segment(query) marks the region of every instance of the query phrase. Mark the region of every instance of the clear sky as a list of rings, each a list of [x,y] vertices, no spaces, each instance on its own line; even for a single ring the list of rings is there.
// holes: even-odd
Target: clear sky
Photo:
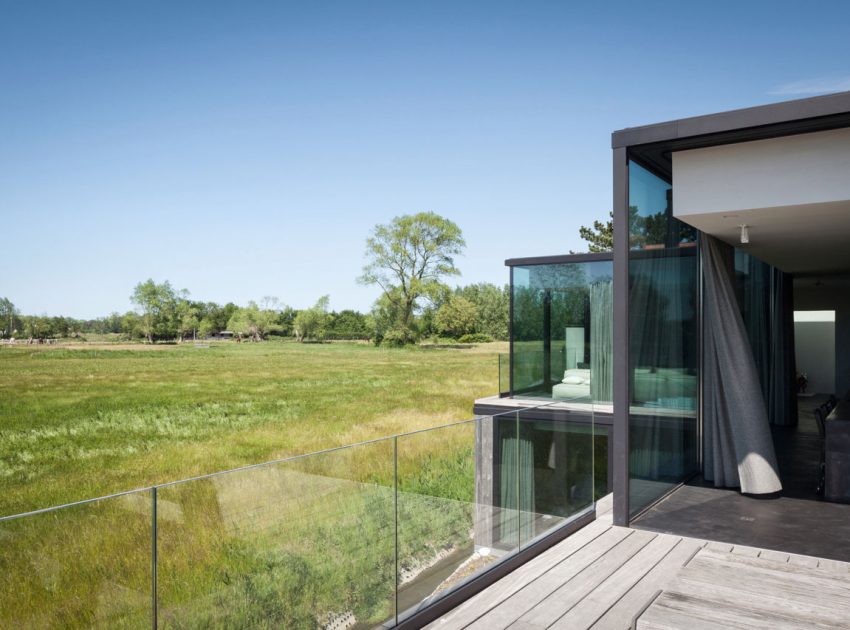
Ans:
[[[0,2],[0,296],[7,296],[25,313],[92,317],[128,309],[133,284],[149,277],[191,290],[194,299],[243,302],[270,294],[299,309],[330,293],[332,308],[368,309],[378,292],[356,284],[370,227],[400,215],[430,209],[459,223],[469,244],[456,282],[506,282],[505,258],[583,250],[577,228],[607,214],[611,205],[610,131],[625,127],[850,88],[850,4],[843,2],[496,2],[375,1],[313,2]]]

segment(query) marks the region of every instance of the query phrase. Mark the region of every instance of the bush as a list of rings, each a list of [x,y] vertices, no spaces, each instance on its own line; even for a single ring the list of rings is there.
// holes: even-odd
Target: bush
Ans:
[[[493,341],[493,338],[489,335],[481,333],[473,333],[467,334],[461,336],[458,340],[459,343],[488,343]]]
[[[386,332],[380,340],[380,343],[388,346],[397,347],[413,344],[416,342],[416,337],[413,331],[407,329],[395,328]]]

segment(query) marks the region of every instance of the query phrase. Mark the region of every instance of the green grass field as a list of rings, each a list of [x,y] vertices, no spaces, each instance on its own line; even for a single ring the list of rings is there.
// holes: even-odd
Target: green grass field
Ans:
[[[461,349],[443,347],[391,349],[344,343],[306,345],[273,342],[260,344],[224,343],[203,349],[192,346],[91,346],[76,348],[0,347],[0,513],[7,515],[471,418],[473,399],[496,392],[498,344]],[[398,445],[399,498],[393,513],[393,441],[382,441],[316,456],[158,489],[159,618],[164,627],[310,627],[350,610],[364,627],[382,622],[392,613],[396,580],[395,523],[398,519],[398,567],[414,569],[439,553],[468,545],[473,499],[473,424],[401,438]],[[0,570],[7,578],[0,587],[0,627],[151,627],[152,492],[146,491],[0,523]]]
[[[0,515],[6,515],[394,434],[472,417],[472,400],[497,392],[497,352],[505,350],[505,344],[490,344],[466,349],[436,348],[384,349],[362,344],[305,344],[270,342],[259,344],[224,343],[201,349],[189,344],[178,346],[97,346],[69,349],[26,346],[0,347]]]

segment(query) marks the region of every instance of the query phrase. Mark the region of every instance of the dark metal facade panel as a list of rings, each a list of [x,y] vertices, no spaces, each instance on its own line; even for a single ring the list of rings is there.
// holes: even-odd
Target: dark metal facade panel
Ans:
[[[554,264],[563,264],[613,260],[613,252],[602,252],[600,253],[587,253],[545,256],[537,257],[514,258],[505,260],[505,265],[509,267]]]
[[[612,133],[612,148],[628,147],[637,145],[678,140],[700,136],[741,131],[741,139],[745,139],[747,129],[783,124],[777,135],[787,135],[798,132],[789,123],[800,122],[806,131],[815,131],[819,126],[811,123],[818,118],[826,129],[835,124],[829,118],[850,113],[850,91],[840,93],[795,100],[687,118],[620,130]],[[727,138],[724,142],[734,141]]]
[[[614,352],[613,357],[613,426],[610,451],[613,461],[613,485],[614,495],[613,518],[616,525],[627,526],[629,521],[629,406],[630,397],[629,348],[629,224],[628,156],[626,148],[615,148],[613,152],[613,202],[614,224],[613,335]]]

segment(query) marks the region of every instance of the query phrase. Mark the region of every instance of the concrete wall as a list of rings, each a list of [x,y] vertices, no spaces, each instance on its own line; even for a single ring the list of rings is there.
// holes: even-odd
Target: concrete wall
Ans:
[[[842,396],[850,390],[850,291],[844,290],[830,290],[825,288],[795,287],[794,300],[794,310],[835,310],[835,351],[834,355],[835,369],[835,395]]]
[[[850,198],[850,128],[675,152],[672,157],[674,189],[674,212],[676,216],[729,212],[776,207],[844,201]]]
[[[809,381],[807,391],[811,393],[835,393],[835,322],[795,322],[794,328],[795,338],[796,364],[798,371],[807,373]]]

